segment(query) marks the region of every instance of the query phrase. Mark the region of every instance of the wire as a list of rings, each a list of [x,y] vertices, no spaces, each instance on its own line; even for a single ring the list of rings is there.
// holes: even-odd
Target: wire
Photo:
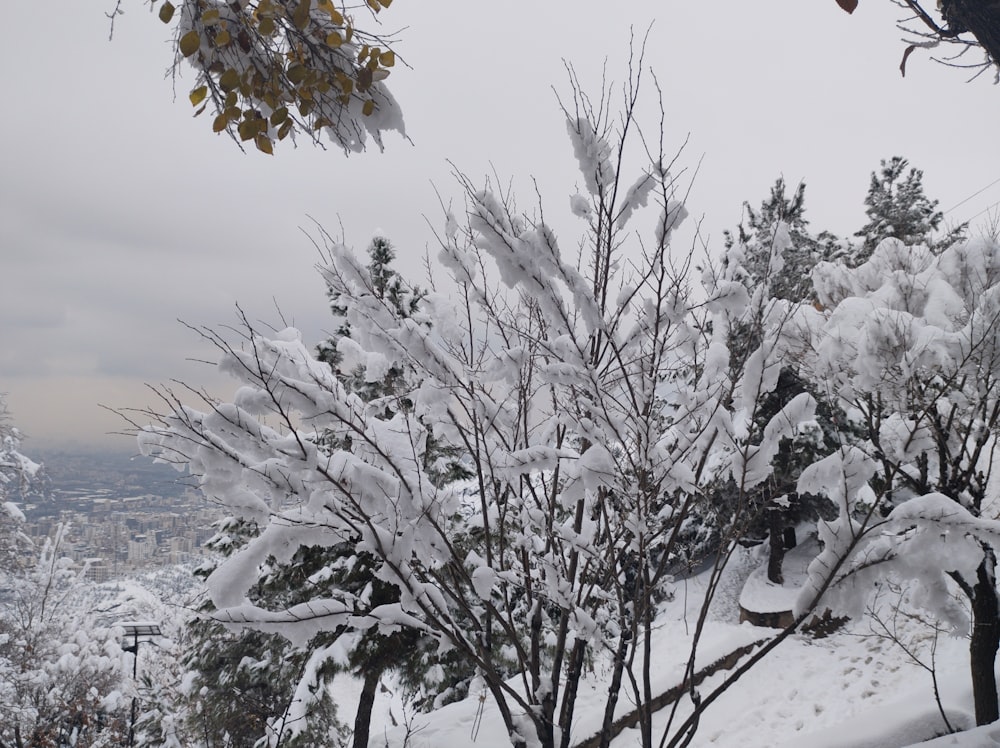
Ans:
[[[966,223],[970,222],[981,215],[1000,205],[1000,201],[997,201],[987,207],[967,220]]]
[[[944,212],[946,214],[950,213],[954,210],[998,183],[1000,183],[1000,176],[997,179],[961,201]]]

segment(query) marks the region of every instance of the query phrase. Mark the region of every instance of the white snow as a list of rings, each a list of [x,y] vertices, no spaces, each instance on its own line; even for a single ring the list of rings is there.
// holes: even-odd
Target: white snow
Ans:
[[[1000,727],[992,726],[923,743],[947,732],[934,701],[931,676],[911,662],[897,645],[874,635],[869,621],[859,620],[823,639],[797,634],[778,646],[705,712],[690,748],[908,748],[918,744],[932,748],[982,748],[1000,744]],[[414,714],[407,725],[393,726],[389,719],[399,722],[403,710],[392,694],[380,694],[369,748],[469,748],[508,748],[510,743],[492,696],[479,688],[466,699],[425,714]],[[702,576],[680,581],[674,601],[666,604],[657,625],[652,652],[655,694],[679,682],[704,584]],[[743,645],[773,635],[775,631],[732,622],[744,568],[758,569],[765,559],[743,552],[723,578],[722,594],[707,625],[698,658],[699,668]],[[966,730],[974,724],[968,673],[968,644],[963,637],[941,636],[937,643],[936,666],[944,707],[953,728]],[[607,659],[598,656],[581,687],[571,745],[598,731],[603,715],[603,688],[609,673]],[[761,586],[751,582],[743,594],[743,602],[758,608],[788,603],[789,597],[761,595]],[[929,661],[927,632],[911,620],[900,634]],[[790,576],[806,560],[816,544],[804,543],[791,553]],[[638,731],[626,730],[612,742],[612,748],[635,748],[640,745]],[[669,709],[654,715],[654,742],[659,742]],[[726,675],[723,671],[698,688],[703,696]],[[615,713],[618,717],[634,708],[632,704],[624,694]],[[342,708],[350,710],[351,700],[345,696]],[[685,717],[688,707],[682,706],[677,719]]]

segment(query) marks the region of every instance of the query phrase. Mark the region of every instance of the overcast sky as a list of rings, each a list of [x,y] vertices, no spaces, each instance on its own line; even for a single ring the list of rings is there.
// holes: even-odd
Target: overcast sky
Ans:
[[[807,214],[814,228],[850,235],[864,223],[863,198],[880,158],[901,154],[925,172],[926,189],[946,210],[1000,177],[1000,90],[985,77],[967,84],[968,74],[933,63],[923,50],[911,55],[905,80],[897,69],[904,47],[894,23],[902,12],[887,0],[865,0],[851,17],[829,0],[716,1],[638,0],[622,5],[588,0],[423,2],[397,0],[385,15],[387,29],[403,28],[398,52],[412,68],[398,66],[388,82],[402,106],[412,145],[390,134],[385,149],[347,158],[339,151],[280,145],[274,157],[240,150],[210,129],[211,118],[192,119],[186,96],[192,75],[175,84],[163,75],[170,62],[169,31],[136,0],[128,0],[108,42],[110,0],[12,4],[5,7],[8,38],[0,48],[0,71],[5,101],[0,128],[0,386],[30,446],[107,446],[134,451],[129,438],[106,436],[123,425],[100,407],[143,407],[150,402],[144,386],[176,379],[226,392],[211,367],[187,361],[211,357],[211,350],[177,320],[197,325],[232,324],[237,302],[254,318],[278,324],[277,308],[314,343],[329,325],[324,290],[313,266],[319,258],[304,231],[316,220],[362,251],[376,229],[389,235],[413,276],[433,237],[427,222],[441,223],[437,197],[460,199],[448,160],[475,179],[494,168],[520,192],[523,206],[535,201],[530,178],[537,178],[548,214],[566,212],[579,181],[553,89],[567,91],[563,59],[573,63],[585,87],[597,91],[606,59],[609,79],[624,78],[630,30],[652,27],[646,61],[658,77],[667,102],[667,142],[678,146],[691,135],[683,163],[692,168],[704,158],[688,204],[718,248],[723,228],[736,226],[744,199],[759,204],[776,176],[807,181]],[[999,183],[947,214],[956,223],[1000,200]]]

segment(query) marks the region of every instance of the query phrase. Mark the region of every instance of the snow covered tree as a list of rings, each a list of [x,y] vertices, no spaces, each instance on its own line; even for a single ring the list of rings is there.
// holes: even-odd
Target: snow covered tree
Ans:
[[[1000,532],[990,491],[1000,410],[1000,245],[986,237],[960,242],[935,255],[924,245],[906,247],[898,238],[883,239],[869,259],[856,268],[822,263],[813,276],[824,312],[803,308],[800,327],[811,331],[803,355],[812,380],[853,417],[863,437],[803,471],[798,490],[824,493],[839,505],[839,518],[819,526],[824,550],[810,568],[812,583],[805,592],[810,599],[823,586],[831,587],[826,602],[837,610],[858,616],[874,582],[886,575],[915,581],[914,602],[960,630],[968,623],[951,593],[963,594],[971,607],[970,660],[977,723],[986,724],[999,718],[994,663],[1000,639],[995,569]]]
[[[740,223],[735,236],[728,231],[724,232],[726,249],[731,252],[738,245],[742,252],[741,260],[743,269],[748,275],[748,283],[768,283],[772,297],[798,302],[812,299],[811,271],[817,263],[830,257],[837,251],[837,238],[825,230],[814,236],[808,229],[808,221],[805,217],[805,182],[800,182],[792,196],[788,197],[784,177],[779,177],[771,188],[769,198],[761,203],[760,209],[756,211],[745,202],[746,224]],[[775,252],[775,242],[781,242],[783,252]],[[788,241],[778,234],[779,230],[787,232]]]
[[[213,132],[227,132],[237,143],[252,141],[259,150],[271,154],[275,143],[298,133],[318,143],[325,132],[332,144],[348,153],[363,150],[369,138],[381,148],[383,132],[393,130],[405,134],[400,110],[384,83],[397,61],[392,38],[356,27],[353,14],[356,10],[374,15],[389,7],[391,0],[367,0],[366,4],[350,5],[327,0],[243,0],[236,2],[213,0],[165,0],[149,0],[164,23],[175,22],[175,74],[182,61],[187,61],[198,74],[188,98],[199,115],[209,106],[215,115],[212,125]],[[119,0],[110,18],[122,10]]]
[[[324,276],[351,330],[336,343],[340,371],[363,372],[366,382],[379,382],[395,366],[408,373],[396,408],[358,396],[290,330],[266,336],[247,323],[239,343],[215,336],[222,368],[241,382],[233,403],[210,403],[204,412],[177,402],[139,435],[143,452],[192,469],[207,496],[262,530],[214,571],[207,581],[218,621],[285,635],[299,647],[321,632],[411,629],[458,654],[478,671],[477,682],[491,695],[514,745],[569,746],[582,674],[598,653],[611,661],[605,696],[605,725],[611,725],[620,695],[639,705],[641,744],[653,746],[652,639],[659,595],[669,592],[681,531],[716,475],[731,475],[742,496],[719,530],[724,542],[709,576],[716,585],[749,505],[742,499],[768,478],[779,443],[813,420],[815,401],[805,392],[783,405],[758,433],[747,427],[776,382],[790,339],[781,332],[794,304],[749,293],[734,267],[704,274],[705,292],[692,292],[692,258],[677,259],[670,238],[686,214],[670,156],[642,140],[635,151],[652,156],[632,182],[619,169],[640,131],[636,122],[642,63],[635,60],[620,116],[609,110],[606,90],[595,104],[574,84],[572,101],[563,109],[585,192],[571,196],[568,207],[583,223],[580,261],[565,260],[553,230],[539,217],[520,212],[511,196],[460,176],[466,199],[464,222],[449,211],[441,235],[439,260],[452,278],[447,289],[430,288],[406,315],[379,290],[379,278],[345,246],[330,242]],[[252,595],[263,565],[290,563],[303,548],[335,548],[346,542],[371,559],[375,578],[397,589],[395,601],[378,603],[368,592],[321,585],[306,600],[285,606],[267,604]],[[747,318],[763,320],[759,343],[734,377],[728,347],[730,326]],[[678,746],[698,727],[697,715],[715,699],[690,690],[694,715],[668,724],[661,743]],[[438,449],[452,449],[469,479],[440,482],[428,458]],[[632,217],[652,200],[657,211],[650,238],[633,240]],[[692,638],[687,674],[693,675],[707,602]]]
[[[837,238],[825,231],[813,237],[805,217],[805,183],[800,183],[791,197],[787,197],[784,179],[779,177],[771,188],[769,197],[756,212],[746,203],[747,224],[739,226],[736,235],[726,232],[726,253],[723,261],[745,277],[745,283],[764,297],[806,303],[814,298],[811,276],[813,268],[821,261],[840,254]],[[797,493],[796,483],[803,468],[833,450],[841,441],[836,406],[818,397],[817,421],[783,442],[774,458],[774,472],[749,499],[757,509],[748,515],[744,532],[751,538],[767,537],[769,548],[768,579],[775,584],[783,584],[782,568],[785,551],[794,544],[794,526],[799,522],[818,519],[832,509],[825,497]],[[781,368],[774,390],[763,399],[753,419],[753,428],[758,435],[782,407],[804,392],[815,398],[818,394],[791,364]],[[731,369],[737,373],[745,364],[746,357],[758,345],[764,330],[764,320],[758,318],[731,325],[730,332]],[[718,504],[717,511],[728,512],[741,492],[730,477],[716,487],[714,499]]]
[[[21,433],[12,425],[4,393],[0,393],[0,578],[13,573],[19,568],[24,554],[31,545],[21,529],[25,517],[12,498],[15,492],[19,497],[38,476],[41,466],[21,453]]]
[[[449,664],[447,680],[470,682],[474,672],[449,658],[439,658],[412,628],[386,634],[372,628],[353,638],[348,662],[364,683],[354,724],[354,748],[367,748],[371,713],[380,679],[387,671],[396,670],[412,695],[423,694],[429,670],[439,671],[442,663]],[[394,363],[378,378],[374,378],[361,366],[350,367],[351,358],[346,362],[337,345],[351,346],[350,298],[345,297],[332,285],[328,290],[332,310],[338,323],[334,336],[318,345],[318,359],[329,363],[347,391],[356,394],[384,417],[391,418],[395,412],[412,408],[408,395],[419,383],[419,375],[403,362]],[[368,248],[368,270],[375,298],[389,305],[399,319],[412,319],[425,292],[405,281],[393,265],[397,253],[385,236],[375,235]],[[366,594],[375,606],[399,602],[397,589],[377,577],[371,553],[357,554],[353,543],[346,543],[333,549],[332,562],[338,553],[345,572],[335,582],[355,594]],[[460,464],[457,449],[444,447],[435,440],[432,429],[426,425],[425,467],[437,486],[466,476]],[[422,324],[429,325],[434,321],[425,319]],[[454,695],[465,695],[460,689]]]
[[[154,695],[139,725],[146,745],[217,747],[221,746],[286,746],[343,745],[344,730],[337,718],[336,706],[326,693],[343,657],[329,657],[335,634],[317,636],[305,646],[295,646],[278,634],[247,630],[232,631],[211,617],[214,607],[204,600],[199,611],[185,626],[178,684],[168,684]],[[326,568],[325,557],[315,548],[302,548],[287,565],[264,564],[250,598],[282,606],[292,605],[322,584],[312,575]],[[230,519],[221,521],[209,545],[224,557],[237,551],[256,534],[255,526]],[[215,569],[215,562],[196,569],[196,575],[202,579]]]
[[[924,244],[933,251],[939,252],[964,237],[966,224],[956,227],[940,238],[935,235],[943,221],[943,214],[937,210],[938,201],[929,199],[925,194],[922,182],[923,172],[915,167],[906,172],[909,162],[904,158],[896,156],[887,161],[882,159],[879,173],[872,172],[870,186],[865,201],[868,223],[854,235],[863,239],[862,246],[852,255],[853,264],[860,264],[869,258],[876,247],[886,238],[895,237],[907,245]]]
[[[86,601],[83,571],[72,567],[71,560],[61,555],[60,547],[64,531],[61,527],[42,549],[35,564],[21,573],[6,575],[0,593],[0,746],[19,748],[39,746],[78,746],[82,748],[100,748],[121,745],[128,728],[128,700],[123,694],[123,654],[116,637],[117,630],[100,623]]]

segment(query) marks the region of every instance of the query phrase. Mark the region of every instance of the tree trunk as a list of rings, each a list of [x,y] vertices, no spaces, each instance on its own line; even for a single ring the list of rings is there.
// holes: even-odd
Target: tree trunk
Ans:
[[[951,0],[943,5],[943,13],[950,29],[955,31],[966,30],[972,34],[990,56],[994,64],[1000,66],[1000,3],[996,0]]]
[[[614,667],[605,708],[605,712],[601,730],[599,748],[609,748],[610,743],[614,736],[612,732],[614,723],[614,714],[617,703],[622,681],[629,638],[628,631],[623,631],[620,636],[614,662]]]
[[[976,720],[977,725],[990,724],[1000,718],[995,671],[995,662],[1000,640],[1000,612],[995,584],[995,560],[992,551],[988,551],[983,561],[977,569],[977,581],[973,589],[974,594],[972,600],[973,623],[970,647],[970,662]]]
[[[569,665],[565,686],[563,690],[563,700],[559,723],[562,730],[561,748],[569,748],[574,709],[580,681],[582,677],[586,644],[582,639],[576,639],[570,654]],[[543,739],[543,748],[545,748],[545,743]],[[551,725],[549,729],[551,734]]]
[[[783,527],[783,513],[775,509],[768,509],[769,538],[769,554],[767,574],[769,581],[779,585],[783,584],[782,564],[785,553],[785,547]]]
[[[365,671],[361,695],[355,718],[353,748],[368,748],[371,717],[377,688],[382,672],[382,668],[373,668]]]
[[[797,540],[795,527],[790,526],[786,526],[783,531],[783,537],[784,547],[786,551],[795,548],[797,545]]]

